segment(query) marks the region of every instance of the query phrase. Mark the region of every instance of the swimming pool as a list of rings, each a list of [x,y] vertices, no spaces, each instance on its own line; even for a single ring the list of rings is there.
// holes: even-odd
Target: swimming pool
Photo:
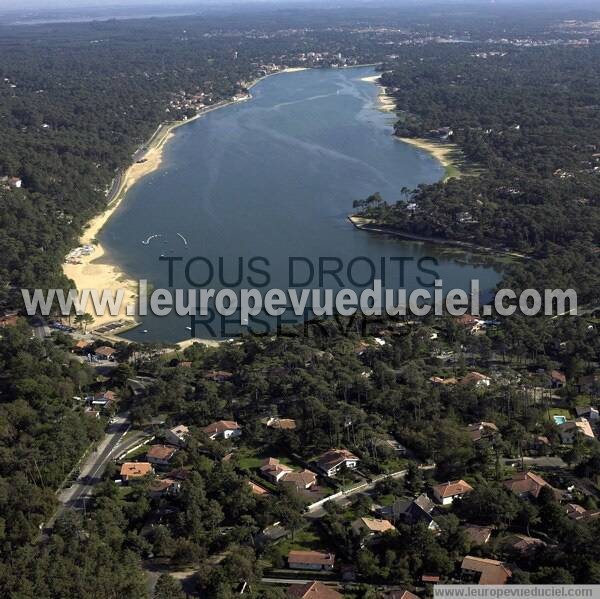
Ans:
[[[556,425],[561,425],[567,422],[567,418],[565,416],[561,415],[554,415],[553,418]]]

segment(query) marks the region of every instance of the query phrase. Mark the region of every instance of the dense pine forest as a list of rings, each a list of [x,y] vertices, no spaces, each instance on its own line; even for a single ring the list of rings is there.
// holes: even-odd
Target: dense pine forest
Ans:
[[[462,159],[471,164],[470,175],[414,190],[406,200],[390,207],[376,195],[361,203],[367,216],[399,230],[434,238],[465,241],[483,246],[523,253],[536,261],[514,267],[511,277],[520,286],[542,288],[552,285],[577,288],[582,301],[596,306],[600,292],[597,253],[600,242],[600,154],[598,117],[600,82],[595,65],[600,55],[599,47],[513,48],[500,45],[483,49],[464,45],[448,48],[431,47],[406,52],[397,64],[387,64],[381,80],[397,102],[399,118],[394,130],[398,137],[439,138],[438,130],[452,129],[448,140],[463,152]]]

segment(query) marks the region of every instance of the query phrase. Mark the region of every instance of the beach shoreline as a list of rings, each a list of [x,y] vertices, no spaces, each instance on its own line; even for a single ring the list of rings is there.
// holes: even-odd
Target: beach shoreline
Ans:
[[[439,141],[422,138],[415,138],[399,137],[395,136],[395,139],[411,145],[427,152],[441,163],[445,170],[444,181],[450,178],[459,178],[463,174],[458,165],[457,155],[460,151],[456,145]],[[379,87],[379,92],[377,101],[379,109],[385,112],[392,113],[396,111],[396,103],[393,97],[386,93],[386,88],[381,84],[380,77],[380,73],[375,75],[364,77],[360,80],[374,84]]]
[[[388,94],[385,87],[380,83],[381,73],[377,73],[373,75],[361,78],[361,81],[376,84],[379,90],[377,100],[378,109],[384,112],[394,113],[396,109],[396,103],[393,97]]]
[[[460,178],[463,174],[460,169],[458,163],[457,156],[460,152],[459,148],[455,144],[421,138],[395,137],[399,141],[414,146],[426,152],[439,161],[444,168],[445,172],[443,180],[445,181],[450,178]]]
[[[130,189],[143,178],[159,169],[163,162],[164,148],[174,136],[174,130],[201,118],[211,112],[241,102],[230,99],[202,109],[194,116],[185,120],[161,123],[148,141],[134,154],[135,160],[113,183],[113,187],[107,195],[113,197],[107,204],[105,210],[88,221],[79,240],[79,246],[70,252],[63,263],[63,273],[69,280],[73,281],[77,290],[90,289],[108,292],[114,298],[119,290],[124,290],[124,298],[118,315],[97,315],[90,300],[83,310],[93,316],[94,320],[89,330],[120,320],[124,322],[124,327],[130,328],[137,323],[127,312],[127,306],[136,302],[138,295],[137,283],[131,279],[115,264],[103,259],[106,255],[103,246],[97,241],[97,236],[119,207]],[[275,75],[305,71],[306,67],[291,67],[259,77],[247,85],[248,91],[265,78]],[[86,253],[79,251],[85,246],[93,247],[92,251]],[[250,100],[253,96],[249,95],[243,100]]]

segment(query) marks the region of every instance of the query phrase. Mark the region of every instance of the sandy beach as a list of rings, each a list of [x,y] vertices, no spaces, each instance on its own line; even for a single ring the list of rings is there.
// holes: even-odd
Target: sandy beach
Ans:
[[[458,148],[452,144],[431,140],[416,138],[396,138],[401,141],[419,148],[429,153],[437,159],[445,167],[445,175],[444,180],[453,177],[460,177],[461,173],[457,165],[457,156]],[[379,108],[386,112],[394,112],[396,108],[395,100],[387,94],[385,88],[380,85],[380,75],[376,74],[360,79],[363,81],[373,83],[378,85],[380,89],[378,99]]]
[[[445,175],[444,180],[452,177],[457,178],[462,176],[457,165],[457,160],[459,151],[457,147],[450,143],[445,143],[431,140],[416,138],[396,138],[400,141],[414,146],[427,152],[437,159],[445,168]]]
[[[376,74],[368,77],[361,78],[361,81],[377,84],[379,88],[379,92],[377,101],[379,109],[385,112],[394,112],[396,108],[396,104],[394,99],[386,93],[386,88],[380,85],[380,74]]]
[[[107,313],[101,316],[96,313],[91,302],[83,309],[94,317],[94,322],[87,328],[91,330],[106,323],[123,320],[125,326],[130,325],[136,321],[126,313],[127,305],[134,303],[137,297],[137,283],[129,279],[116,265],[101,261],[105,253],[96,236],[112,216],[131,188],[145,176],[161,167],[164,148],[173,135],[175,128],[188,124],[212,111],[234,103],[234,100],[227,100],[206,108],[187,120],[161,124],[151,139],[144,154],[123,173],[113,199],[104,212],[93,218],[87,225],[79,241],[79,248],[86,246],[93,246],[93,251],[86,253],[73,250],[76,255],[63,263],[63,271],[66,277],[73,281],[77,290],[88,289],[105,290],[114,295],[122,288],[125,292],[125,298],[118,316],[111,315]],[[290,67],[257,79],[248,85],[248,90],[266,77],[283,73],[299,72],[307,69],[303,67]]]

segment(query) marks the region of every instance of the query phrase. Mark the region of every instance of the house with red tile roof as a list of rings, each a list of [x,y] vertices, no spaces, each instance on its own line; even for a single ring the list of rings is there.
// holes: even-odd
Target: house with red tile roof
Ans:
[[[465,556],[462,562],[461,567],[463,573],[470,577],[472,576],[478,580],[478,584],[483,585],[505,585],[512,575],[512,571],[503,563],[496,560],[470,556]]]
[[[569,421],[563,423],[558,426],[562,444],[573,444],[577,438],[590,439],[594,439],[596,438],[590,423],[586,418],[582,417]]]
[[[170,461],[174,456],[179,448],[169,445],[156,444],[149,447],[146,456],[147,461],[152,464],[162,466],[168,466]]]
[[[303,469],[304,470],[290,472],[283,477],[282,484],[287,485],[297,491],[305,490],[309,489],[315,485],[317,481],[317,478],[315,474],[309,470]]]
[[[277,483],[293,471],[293,469],[282,463],[276,458],[269,457],[264,460],[260,468],[260,471],[262,475],[273,483]]]
[[[311,551],[291,550],[288,555],[288,564],[291,569],[314,570],[333,570],[335,559],[335,554],[316,551]]]
[[[507,489],[522,498],[537,498],[542,488],[547,486],[552,489],[552,488],[542,477],[532,472],[529,471],[525,472],[517,473],[509,479],[504,481],[503,484]]]
[[[145,462],[126,462],[121,465],[120,476],[124,482],[134,479],[139,479],[154,473],[154,469],[151,463]]]
[[[303,584],[294,584],[289,587],[287,593],[287,597],[291,599],[343,599],[343,595],[338,592],[333,588],[317,581],[314,581]]]
[[[383,596],[383,599],[421,599],[416,595],[407,590],[395,590],[387,593]]]
[[[440,484],[433,487],[432,490],[434,497],[441,505],[451,505],[454,499],[462,497],[466,494],[470,493],[474,490],[467,482],[461,479]]]
[[[227,439],[235,437],[239,437],[242,433],[242,428],[236,421],[230,421],[222,420],[210,424],[204,427],[202,430],[212,441],[218,438]]]
[[[388,520],[369,517],[362,517],[352,522],[352,529],[356,534],[363,535],[372,536],[394,531],[396,530],[395,526]]]

